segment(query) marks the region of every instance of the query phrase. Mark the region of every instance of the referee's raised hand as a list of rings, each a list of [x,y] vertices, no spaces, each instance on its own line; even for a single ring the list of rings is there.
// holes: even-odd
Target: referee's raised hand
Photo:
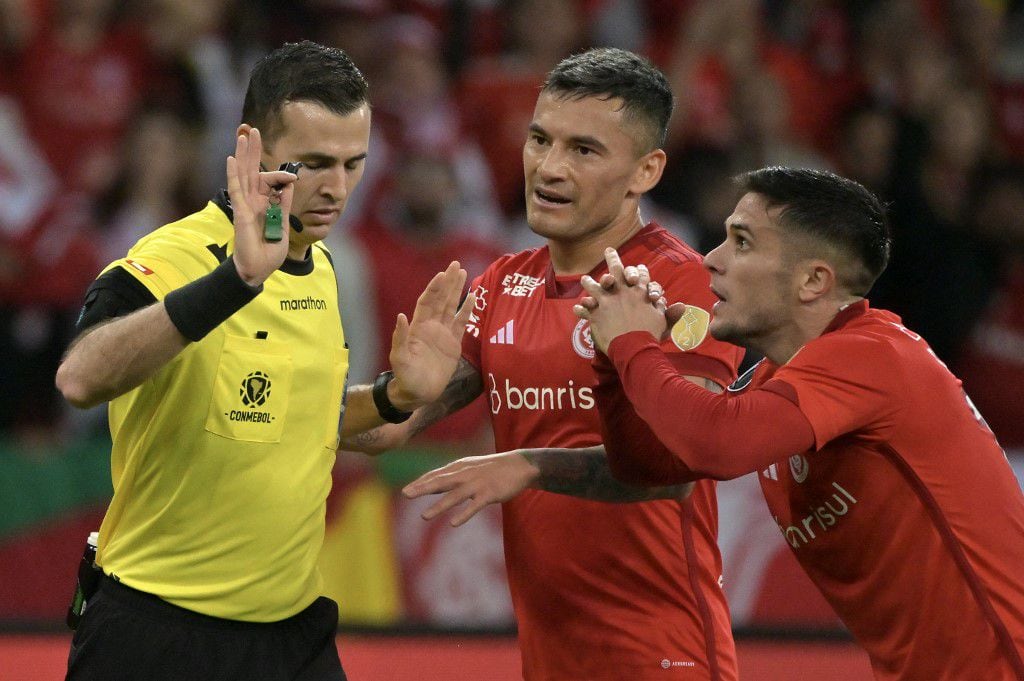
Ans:
[[[246,134],[237,136],[235,155],[227,158],[227,185],[234,216],[235,240],[234,261],[239,275],[251,286],[262,284],[284,261],[288,253],[289,237],[288,219],[294,193],[295,174],[284,171],[261,172],[260,165],[263,150],[260,132],[255,128],[249,128]],[[268,241],[263,237],[267,209],[272,201],[280,201],[284,237],[279,241]]]

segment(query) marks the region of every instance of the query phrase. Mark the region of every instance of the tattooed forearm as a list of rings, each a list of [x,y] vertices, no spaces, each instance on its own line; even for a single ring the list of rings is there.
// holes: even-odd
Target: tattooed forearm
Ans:
[[[545,491],[605,502],[631,502],[670,498],[682,500],[691,492],[692,483],[677,486],[645,488],[626,485],[616,480],[611,474],[603,445],[589,448],[571,449],[533,449],[521,450],[521,454],[541,471],[534,486]]]
[[[447,415],[463,407],[477,397],[482,392],[482,381],[476,369],[464,359],[460,359],[459,363],[448,385],[438,400],[415,411],[407,422],[400,424],[387,424],[370,429],[363,432],[344,435],[341,441],[341,448],[375,454],[401,445]]]
[[[352,436],[343,440],[343,446],[347,444],[352,446],[358,451],[373,451],[375,447],[383,438],[383,427],[378,427]]]
[[[461,358],[448,384],[440,397],[433,403],[427,405],[416,411],[410,419],[410,438],[446,416],[457,411],[471,402],[482,393],[483,386],[482,379],[479,372],[465,358]]]
[[[454,413],[474,400],[482,391],[482,380],[478,371],[464,358],[460,358],[459,362],[447,386],[438,399],[434,402],[418,409],[409,420],[409,438],[413,437],[449,414]]]

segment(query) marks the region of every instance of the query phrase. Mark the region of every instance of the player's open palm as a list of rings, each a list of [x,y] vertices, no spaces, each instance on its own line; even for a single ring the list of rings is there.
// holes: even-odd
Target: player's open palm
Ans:
[[[289,240],[288,217],[294,193],[294,182],[298,176],[285,171],[261,172],[262,142],[259,131],[252,127],[247,134],[238,135],[235,155],[227,157],[227,183],[234,216],[235,240],[234,261],[239,274],[250,285],[260,284],[279,268],[288,254]],[[283,237],[278,241],[268,241],[263,237],[267,209],[274,202],[280,202]]]
[[[508,501],[528,487],[538,474],[538,469],[516,450],[490,455],[463,458],[427,473],[405,486],[402,491],[407,498],[416,498],[429,494],[442,494],[441,498],[421,514],[425,520],[430,520],[451,509],[462,506],[450,519],[451,526],[460,526],[489,504]]]
[[[446,270],[435,275],[418,299],[411,322],[401,313],[396,321],[389,360],[395,375],[395,393],[392,400],[398,408],[409,410],[435,400],[442,394],[456,367],[461,354],[461,343],[466,324],[475,302],[474,294],[469,294],[460,309],[459,304],[467,275],[454,260]]]

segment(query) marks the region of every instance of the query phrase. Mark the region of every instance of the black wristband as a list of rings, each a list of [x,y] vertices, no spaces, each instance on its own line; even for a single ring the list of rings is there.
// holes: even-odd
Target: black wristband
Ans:
[[[229,257],[210,273],[168,294],[164,300],[164,305],[172,322],[182,335],[193,342],[200,340],[256,297],[263,289],[262,283],[257,287],[250,286],[239,275],[232,257]]]
[[[404,422],[411,416],[412,412],[405,412],[398,409],[392,404],[387,394],[387,386],[394,377],[394,372],[389,370],[383,372],[378,375],[374,382],[372,392],[373,400],[380,416],[387,422],[396,424]]]

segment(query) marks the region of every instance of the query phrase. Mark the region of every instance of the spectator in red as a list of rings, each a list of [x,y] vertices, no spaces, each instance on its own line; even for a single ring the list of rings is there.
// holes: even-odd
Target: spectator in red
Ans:
[[[735,103],[733,97],[744,74],[763,71],[776,79],[790,100],[789,115],[786,124],[794,137],[805,143],[814,142],[822,120],[819,82],[813,68],[805,57],[774,38],[764,24],[760,5],[746,0],[704,0],[693,4],[681,19],[674,51],[668,58],[668,74],[675,90],[689,94],[682,98],[670,133],[673,147],[699,143],[728,147],[737,144],[741,129],[734,116]]]
[[[987,241],[972,225],[970,216],[980,175],[989,158],[991,139],[990,110],[982,93],[961,89],[944,98],[929,121],[923,157],[902,173],[892,195],[893,257],[889,269],[879,280],[874,297],[878,303],[898,313],[908,325],[926,337],[935,353],[946,362],[953,362],[989,296],[996,277],[996,261]]]
[[[372,211],[376,201],[388,201],[388,179],[405,161],[401,150],[410,147],[446,156],[454,174],[455,191],[450,197],[454,227],[472,229],[477,236],[493,236],[499,231],[501,216],[495,200],[491,172],[486,158],[478,145],[464,134],[464,120],[452,94],[451,85],[442,58],[440,33],[423,18],[415,15],[396,15],[380,23],[377,29],[379,45],[387,51],[388,58],[382,61],[375,82],[374,126],[380,135],[380,144],[374,147],[375,163],[384,180],[371,189],[366,199]]]
[[[117,5],[114,0],[54,0],[48,19],[37,34],[28,41],[19,63],[17,89],[30,134],[61,181],[69,188],[95,195],[106,189],[116,173],[119,144],[133,114],[143,98],[149,73],[150,55],[139,34],[117,20]]]
[[[52,382],[64,347],[73,336],[74,319],[83,294],[99,265],[89,205],[81,194],[64,191],[27,131],[27,126],[15,99],[0,97],[0,182],[0,358],[0,386],[0,433],[17,435],[25,443],[48,444],[57,436],[56,426],[61,414],[61,402]]]
[[[979,321],[970,333],[961,357],[956,364],[957,375],[962,379],[966,390],[1007,451],[1024,455],[1024,407],[1020,399],[1020,387],[1024,378],[1024,166],[1014,165],[999,168],[984,176],[983,183],[973,215],[977,231],[991,240],[1000,250],[1002,261],[997,269],[998,281]]]
[[[409,149],[401,153],[402,163],[396,167],[388,201],[378,203],[373,213],[354,226],[356,236],[364,251],[372,302],[376,310],[377,329],[392,329],[398,312],[410,314],[423,287],[437,272],[437,262],[445,266],[456,257],[471,277],[481,274],[488,264],[502,254],[500,250],[472,236],[472,230],[453,222],[450,207],[457,192],[454,169],[449,158],[427,151]],[[486,419],[486,404],[479,398],[474,404],[427,430],[424,436],[429,440],[457,443],[475,451],[481,446],[491,447]],[[387,350],[381,350],[377,363],[381,370],[387,367]]]
[[[546,73],[562,59],[582,47],[585,41],[583,16],[576,0],[554,3],[543,0],[512,0],[506,4],[506,26],[508,31],[503,52],[498,58],[482,58],[471,63],[463,75],[460,100],[469,132],[481,147],[493,174],[498,203],[506,216],[517,216],[522,210],[524,190],[522,169],[515,161],[521,157],[525,131],[533,115],[538,83],[543,81]]]

